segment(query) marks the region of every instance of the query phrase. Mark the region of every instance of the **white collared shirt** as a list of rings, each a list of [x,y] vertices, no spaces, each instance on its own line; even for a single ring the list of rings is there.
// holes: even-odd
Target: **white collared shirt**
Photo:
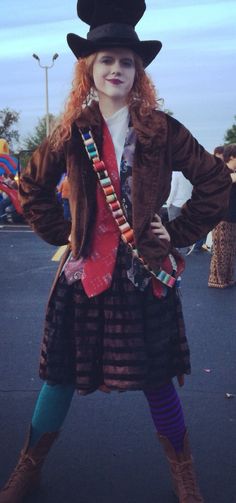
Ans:
[[[117,162],[119,173],[120,171],[120,165],[122,156],[129,123],[129,110],[127,105],[116,112],[110,117],[103,117],[106,123],[110,133],[113,143],[115,151]]]

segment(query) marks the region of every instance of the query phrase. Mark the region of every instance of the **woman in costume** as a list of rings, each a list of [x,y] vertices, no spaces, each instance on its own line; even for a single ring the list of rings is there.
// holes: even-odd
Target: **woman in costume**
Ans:
[[[233,183],[230,194],[229,206],[226,214],[224,218],[215,228],[212,233],[213,247],[212,256],[210,266],[210,272],[208,282],[208,286],[212,288],[225,288],[234,286],[236,283],[236,279],[234,276],[236,249],[236,144],[229,144],[224,147],[222,154],[216,152],[215,155],[223,155],[222,156],[230,171],[232,182]]]
[[[42,466],[47,454],[58,435],[69,408],[74,391],[85,395],[99,389],[105,392],[142,390],[145,394],[159,438],[169,462],[175,492],[181,503],[203,503],[197,483],[182,408],[172,380],[176,376],[180,385],[184,384],[184,374],[190,374],[189,352],[176,282],[184,267],[182,258],[174,248],[188,246],[207,233],[221,219],[228,196],[231,181],[227,168],[202,148],[183,125],[158,109],[154,87],[144,70],[161,50],[160,41],[140,41],[134,27],[145,12],[145,2],[141,0],[79,0],[77,6],[79,17],[91,26],[86,40],[72,33],[67,38],[70,47],[78,60],[71,92],[63,115],[56,129],[35,152],[21,178],[20,193],[25,216],[35,231],[46,241],[55,245],[68,244],[68,249],[61,263],[53,285],[47,309],[40,364],[40,377],[45,381],[37,401],[26,442],[15,470],[0,494],[0,503],[21,503],[26,495],[38,484]],[[193,194],[179,217],[163,226],[158,214],[170,191],[172,166],[183,173],[193,185]],[[54,189],[66,170],[70,186],[71,223],[65,220]]]

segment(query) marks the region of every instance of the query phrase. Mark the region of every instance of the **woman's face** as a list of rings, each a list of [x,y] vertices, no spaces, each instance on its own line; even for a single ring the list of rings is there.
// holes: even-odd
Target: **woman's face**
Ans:
[[[93,66],[93,78],[95,86],[99,99],[107,99],[115,102],[122,106],[126,104],[128,95],[133,86],[135,75],[135,64],[133,52],[127,49],[118,48],[105,50],[97,53]]]

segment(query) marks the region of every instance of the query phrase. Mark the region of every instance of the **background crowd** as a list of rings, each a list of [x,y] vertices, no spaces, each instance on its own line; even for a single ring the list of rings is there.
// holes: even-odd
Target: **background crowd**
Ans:
[[[224,160],[230,171],[232,180],[232,186],[229,203],[229,206],[224,218],[213,230],[210,236],[206,236],[187,249],[180,250],[186,255],[192,253],[208,251],[212,253],[208,283],[208,286],[212,288],[224,288],[231,287],[236,285],[236,281],[234,277],[236,250],[236,144],[230,144],[225,146],[217,146],[214,150],[214,155],[219,158]],[[171,191],[166,204],[167,208],[168,219],[171,220],[179,216],[188,199],[190,199],[192,191],[192,186],[181,172],[173,172],[171,188]]]

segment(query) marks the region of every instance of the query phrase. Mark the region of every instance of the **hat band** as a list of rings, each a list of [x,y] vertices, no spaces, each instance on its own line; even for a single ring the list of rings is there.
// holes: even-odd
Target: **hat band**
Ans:
[[[133,27],[130,25],[119,23],[108,23],[94,28],[88,32],[87,36],[87,40],[92,41],[100,41],[106,39],[115,39],[119,38],[134,42],[139,42],[138,36]]]

